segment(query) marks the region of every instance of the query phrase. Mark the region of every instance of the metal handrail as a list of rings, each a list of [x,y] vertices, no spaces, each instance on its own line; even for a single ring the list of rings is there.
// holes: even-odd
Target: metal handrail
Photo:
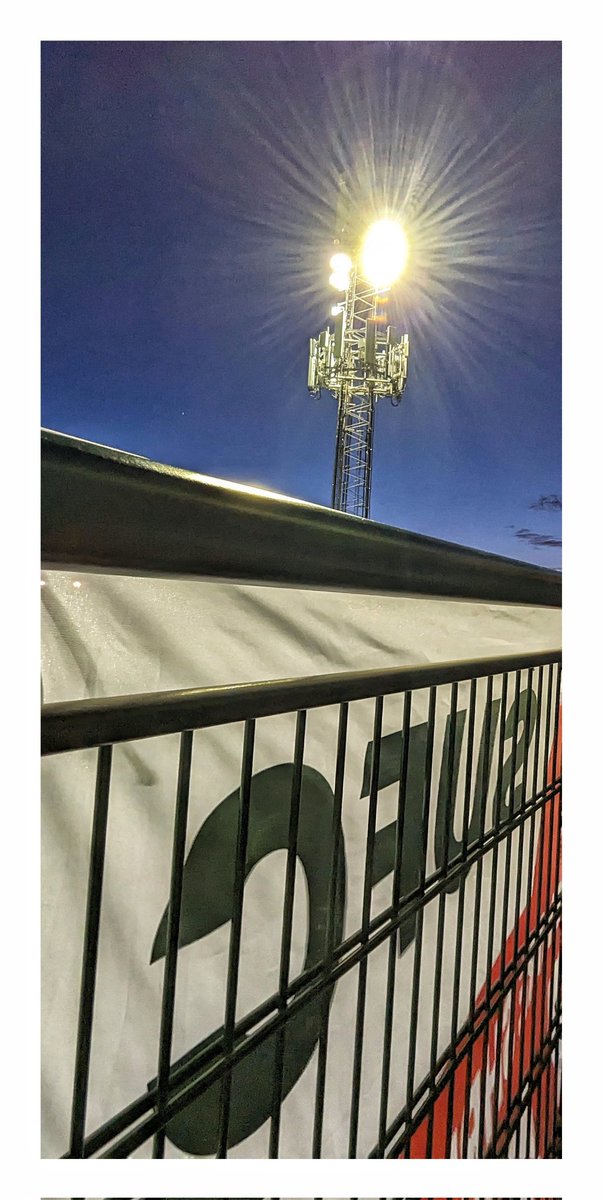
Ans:
[[[338,673],[283,680],[264,681],[238,685],[188,689],[45,704],[42,709],[42,754],[46,755],[211,726],[391,694],[520,670],[561,661],[561,649],[546,651],[390,668],[381,670]]]
[[[321,506],[181,470],[45,429],[42,434],[42,559],[44,567],[176,578],[201,578],[365,593],[434,596],[512,604],[559,607],[561,603],[561,575],[557,572],[337,512]]]

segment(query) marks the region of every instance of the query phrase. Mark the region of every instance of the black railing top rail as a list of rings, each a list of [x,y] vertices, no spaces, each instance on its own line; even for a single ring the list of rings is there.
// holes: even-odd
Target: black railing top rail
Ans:
[[[169,691],[45,704],[42,709],[42,754],[46,755],[212,726],[390,694],[500,674],[561,661],[561,650],[553,649],[534,653],[415,665],[371,671],[338,673],[287,680],[265,681],[237,685]]]
[[[150,460],[51,431],[42,430],[42,559],[44,567],[157,576],[199,578],[370,593],[418,595],[556,607],[561,605],[561,574],[553,571],[337,512],[328,508],[158,464]]]

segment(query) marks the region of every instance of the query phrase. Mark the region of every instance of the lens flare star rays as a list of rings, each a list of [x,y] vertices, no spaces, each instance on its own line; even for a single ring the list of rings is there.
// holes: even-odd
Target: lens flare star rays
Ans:
[[[190,93],[188,132],[179,107],[179,143],[198,194],[237,223],[238,234],[231,256],[214,267],[264,294],[264,321],[255,331],[258,341],[289,346],[289,359],[302,382],[305,338],[330,310],[334,295],[328,284],[338,208],[343,191],[346,235],[354,241],[385,216],[401,224],[410,248],[408,263],[388,302],[388,319],[410,332],[414,373],[433,416],[444,415],[451,374],[478,383],[486,346],[509,354],[517,328],[533,325],[535,345],[552,331],[539,329],[535,289],[557,289],[559,269],[557,190],[544,179],[547,140],[555,137],[556,78],[535,78],[529,95],[523,93],[511,111],[489,99],[487,78],[479,91],[463,72],[462,43],[322,43],[244,45],[231,49],[233,79],[226,88],[223,57],[204,47],[204,75],[192,66],[200,48],[189,48],[189,79],[179,81]],[[218,146],[207,134],[195,137],[193,116],[207,103],[218,104],[228,127]],[[341,285],[345,271],[330,269]]]

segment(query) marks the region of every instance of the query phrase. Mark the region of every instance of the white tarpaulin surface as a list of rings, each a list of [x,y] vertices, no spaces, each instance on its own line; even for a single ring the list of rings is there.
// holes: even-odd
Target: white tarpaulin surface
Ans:
[[[558,610],[429,599],[370,596],[228,584],[47,572],[43,576],[42,686],[44,702],[388,667],[556,648],[561,642]],[[168,898],[179,737],[171,734],[114,748],[87,1124],[89,1132],[145,1091],[156,1073],[164,958],[151,962],[151,951]],[[96,751],[82,751],[44,759],[42,780],[43,920],[43,1156],[63,1155],[68,1141]],[[237,1017],[243,1015],[277,990],[286,853],[281,847],[263,856],[246,883]],[[226,921],[179,951],[173,1058],[181,1056],[223,1025],[230,922]],[[367,796],[361,797],[367,746],[372,737],[373,701],[351,705],[342,815],[347,881],[344,933],[353,933],[360,925],[366,844]],[[337,983],[331,1007],[322,1155],[347,1156],[358,973],[355,968]],[[205,730],[195,734],[186,853],[208,817],[240,785],[242,725]],[[370,954],[361,1092],[358,1154],[365,1156],[376,1142],[381,1077],[387,948],[386,943]],[[282,1105],[280,1157],[310,1156],[317,1058],[315,1051]],[[397,959],[389,1120],[404,1105],[412,948]],[[336,708],[309,711],[304,759],[333,788],[338,712]],[[293,761],[294,714],[258,721],[253,772]],[[435,929],[437,904],[426,909],[416,1078],[421,1078],[428,1064]],[[298,863],[290,977],[302,968],[308,937],[307,889]],[[442,1010],[450,1009],[457,892],[447,898]],[[267,1156],[269,1122],[265,1121],[228,1153],[243,1158]],[[396,818],[397,786],[388,786],[379,794],[378,828]],[[401,728],[402,702],[400,696],[385,699],[383,735]],[[440,762],[449,690],[441,689],[433,762]],[[373,915],[391,902],[391,874],[373,887]],[[412,724],[426,721],[428,695],[419,692],[413,699]],[[462,966],[461,1021],[468,1006],[469,951]],[[475,870],[467,878],[466,907],[472,911]],[[186,1152],[167,1140],[166,1156],[179,1157]],[[459,708],[467,707],[468,685],[459,686]],[[441,1020],[440,1050],[447,1048],[446,1019]],[[485,946],[480,945],[479,983],[485,971]],[[434,868],[431,832],[427,869]]]

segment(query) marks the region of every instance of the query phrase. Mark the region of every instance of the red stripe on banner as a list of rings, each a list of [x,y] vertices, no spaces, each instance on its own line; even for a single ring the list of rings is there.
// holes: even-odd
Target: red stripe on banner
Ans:
[[[491,1145],[492,1133],[511,1113],[519,1098],[521,1080],[529,1073],[532,1061],[538,1057],[551,1030],[546,1009],[550,1002],[555,963],[559,957],[561,942],[561,925],[552,930],[551,944],[537,951],[535,969],[518,979],[504,1003],[503,1010],[490,1017],[484,1030],[457,1066],[452,1077],[411,1138],[410,1149],[403,1157],[426,1158],[429,1126],[432,1122],[432,1158],[446,1158],[446,1132],[450,1118],[449,1101],[452,1089],[452,1122],[451,1157],[462,1157],[467,1093],[467,1074],[470,1070],[468,1137],[468,1157],[478,1157],[480,1097],[484,1088],[483,1073],[485,1064],[485,1112],[483,1122],[486,1155]],[[519,917],[516,936],[514,929],[507,937],[503,954],[499,955],[491,970],[490,991],[501,981],[502,967],[508,968],[522,951],[552,902],[558,884],[552,869],[560,852],[561,820],[560,798],[557,793],[544,807],[534,869],[530,900]],[[557,1091],[557,1069],[550,1058],[530,1099],[532,1142],[535,1157],[542,1157],[553,1138]],[[546,782],[549,786],[561,772],[561,708],[557,728],[547,766]],[[514,1030],[510,1078],[507,1074],[510,1027]],[[487,989],[485,981],[476,999],[476,1009],[485,1001]],[[467,1042],[466,1034],[453,1049],[455,1058],[461,1053]],[[498,1103],[494,1095],[497,1060],[499,1064]],[[525,1020],[523,1010],[523,992],[527,977]],[[540,1120],[543,1110],[548,1119]],[[519,1062],[523,1043],[523,1060]]]

